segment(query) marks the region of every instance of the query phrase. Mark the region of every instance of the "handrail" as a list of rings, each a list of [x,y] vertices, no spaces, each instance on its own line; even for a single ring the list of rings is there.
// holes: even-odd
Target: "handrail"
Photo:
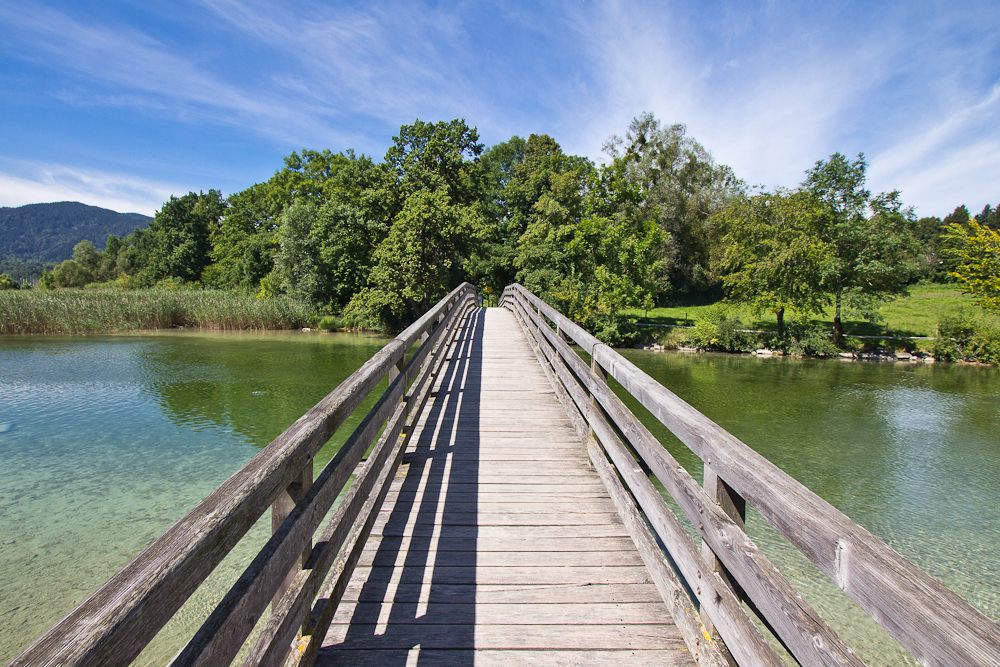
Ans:
[[[312,601],[331,566],[348,580],[409,438],[462,314],[475,305],[475,287],[464,282],[390,342],[84,601],[13,660],[8,667],[128,665],[152,639],[276,499],[309,470],[314,456],[385,376],[389,376],[389,387],[311,486],[188,645],[174,658],[174,665],[228,665],[290,573],[295,575],[287,592],[275,602],[272,617],[265,631],[284,637],[288,627],[309,626]],[[383,425],[382,435],[317,545],[310,548],[312,536]],[[290,641],[283,641],[280,651],[264,655],[256,646],[250,655],[255,664],[280,664],[285,658]],[[420,338],[423,344],[404,367],[405,353]],[[308,570],[299,570],[303,552],[309,555]],[[316,607],[330,606],[331,599],[321,599]],[[315,646],[303,655],[315,657]]]
[[[571,402],[573,421],[584,420],[592,435],[590,448],[598,471],[609,459],[664,544],[686,583],[701,605],[703,619],[714,625],[739,664],[770,664],[766,651],[747,655],[741,643],[755,640],[738,632],[741,621],[726,610],[725,597],[715,598],[715,582],[726,580],[801,664],[864,664],[798,594],[743,531],[740,506],[750,504],[922,664],[942,666],[1000,664],[1000,627],[810,490],[652,379],[639,368],[518,284],[505,288],[499,304],[515,312],[553,369]],[[624,406],[604,382],[604,372],[614,378],[705,463],[706,490],[701,488]],[[647,473],[657,477],[701,535],[708,556],[719,560],[722,578],[709,571],[692,555],[689,540],[670,526],[672,514],[649,493]],[[591,356],[590,368],[568,344],[565,335]],[[707,572],[712,584],[702,593]]]

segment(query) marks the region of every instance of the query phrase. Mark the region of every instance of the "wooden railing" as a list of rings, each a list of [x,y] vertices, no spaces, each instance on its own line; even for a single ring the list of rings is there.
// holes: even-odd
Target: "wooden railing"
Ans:
[[[387,345],[76,608],[11,662],[10,666],[128,666],[270,506],[274,534],[171,665],[230,665],[270,603],[272,614],[242,663],[245,667],[282,664],[311,665],[324,636],[378,514],[417,418],[426,402],[462,315],[477,302],[474,286],[461,285]],[[313,457],[385,376],[389,386],[326,467],[313,479]],[[313,536],[377,435],[377,442],[314,545]],[[407,363],[405,354],[418,339],[423,342]]]
[[[860,665],[864,664],[755,545],[743,528],[747,504],[754,508],[922,664],[946,667],[1000,665],[1000,627],[810,490],[656,382],[637,367],[518,284],[505,288],[499,304],[516,313],[581,437],[587,441],[590,458],[606,485],[652,576],[687,641],[704,664],[784,665],[741,605],[742,601],[801,665]],[[609,374],[704,462],[704,487],[700,486],[625,406],[605,382]],[[697,546],[650,479],[659,481],[699,533],[704,544]],[[589,366],[568,342],[567,337],[590,357]],[[701,611],[697,615],[690,610],[692,596]],[[722,641],[712,641],[713,627]]]

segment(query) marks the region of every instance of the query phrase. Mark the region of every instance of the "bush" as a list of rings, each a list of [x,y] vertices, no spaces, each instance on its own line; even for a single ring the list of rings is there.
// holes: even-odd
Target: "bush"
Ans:
[[[840,351],[832,340],[830,332],[823,326],[811,325],[806,322],[794,322],[789,324],[784,337],[780,339],[775,339],[771,344],[775,347],[791,354],[810,356],[834,356]]]
[[[636,342],[641,334],[640,329],[623,314],[608,316],[600,316],[594,317],[590,328],[598,339],[609,346],[616,347],[628,346]]]
[[[321,318],[316,326],[320,329],[328,331],[334,331],[341,328],[345,328],[345,321],[343,317],[335,315],[329,315]]]
[[[5,273],[1,273],[0,276],[0,290],[19,290],[21,286],[20,287],[20,283],[13,279],[12,277]]]
[[[671,350],[675,350],[679,348],[688,346],[691,342],[690,336],[687,330],[676,328],[668,330],[657,338],[657,342],[666,349]]]
[[[943,319],[938,326],[938,334],[931,352],[935,358],[950,361],[969,361],[1000,365],[1000,328],[961,312],[958,316]]]
[[[692,342],[699,348],[717,349],[732,352],[749,351],[757,348],[757,336],[744,330],[745,326],[739,317],[731,314],[724,305],[717,304],[711,307],[706,308],[696,325],[691,335]]]

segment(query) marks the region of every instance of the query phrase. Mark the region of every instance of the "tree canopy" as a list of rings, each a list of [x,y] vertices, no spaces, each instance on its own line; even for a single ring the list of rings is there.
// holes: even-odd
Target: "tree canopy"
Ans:
[[[403,124],[381,161],[349,151],[293,151],[270,178],[224,198],[216,189],[170,197],[147,227],[122,237],[111,234],[103,251],[89,241],[77,243],[72,257],[42,276],[44,286],[66,287],[114,281],[129,287],[187,284],[248,291],[262,298],[284,293],[364,326],[392,330],[406,325],[463,280],[498,288],[517,280],[610,343],[625,342],[632,333],[622,311],[667,302],[716,301],[723,292],[759,312],[774,311],[783,329],[785,313],[816,314],[833,305],[835,334],[842,336],[844,315],[877,318],[879,304],[902,293],[914,279],[958,280],[987,306],[996,302],[995,236],[1000,214],[989,204],[974,218],[963,204],[944,219],[928,215],[918,220],[896,191],[874,194],[867,188],[865,156],[850,159],[839,153],[815,163],[798,188],[768,192],[748,187],[678,124],[666,125],[647,112],[633,119],[623,137],[612,136],[603,147],[609,159],[598,165],[587,157],[569,154],[548,134],[518,135],[487,148],[475,128],[461,119]]]
[[[956,278],[965,291],[974,295],[981,307],[992,310],[1000,310],[1000,233],[990,227],[980,224],[977,216],[977,220],[967,220],[964,224],[957,222],[951,224],[948,233],[949,240],[953,242],[951,253],[955,260],[955,269],[949,274]]]

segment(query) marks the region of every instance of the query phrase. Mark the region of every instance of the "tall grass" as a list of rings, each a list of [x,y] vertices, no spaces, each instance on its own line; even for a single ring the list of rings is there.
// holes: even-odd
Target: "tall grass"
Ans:
[[[219,290],[89,290],[62,289],[45,292],[36,290],[0,291],[0,334],[59,333],[100,333],[167,328],[179,326],[227,330],[254,329],[287,329],[308,326],[312,320],[312,310],[307,304],[285,297],[258,299],[251,295]]]

